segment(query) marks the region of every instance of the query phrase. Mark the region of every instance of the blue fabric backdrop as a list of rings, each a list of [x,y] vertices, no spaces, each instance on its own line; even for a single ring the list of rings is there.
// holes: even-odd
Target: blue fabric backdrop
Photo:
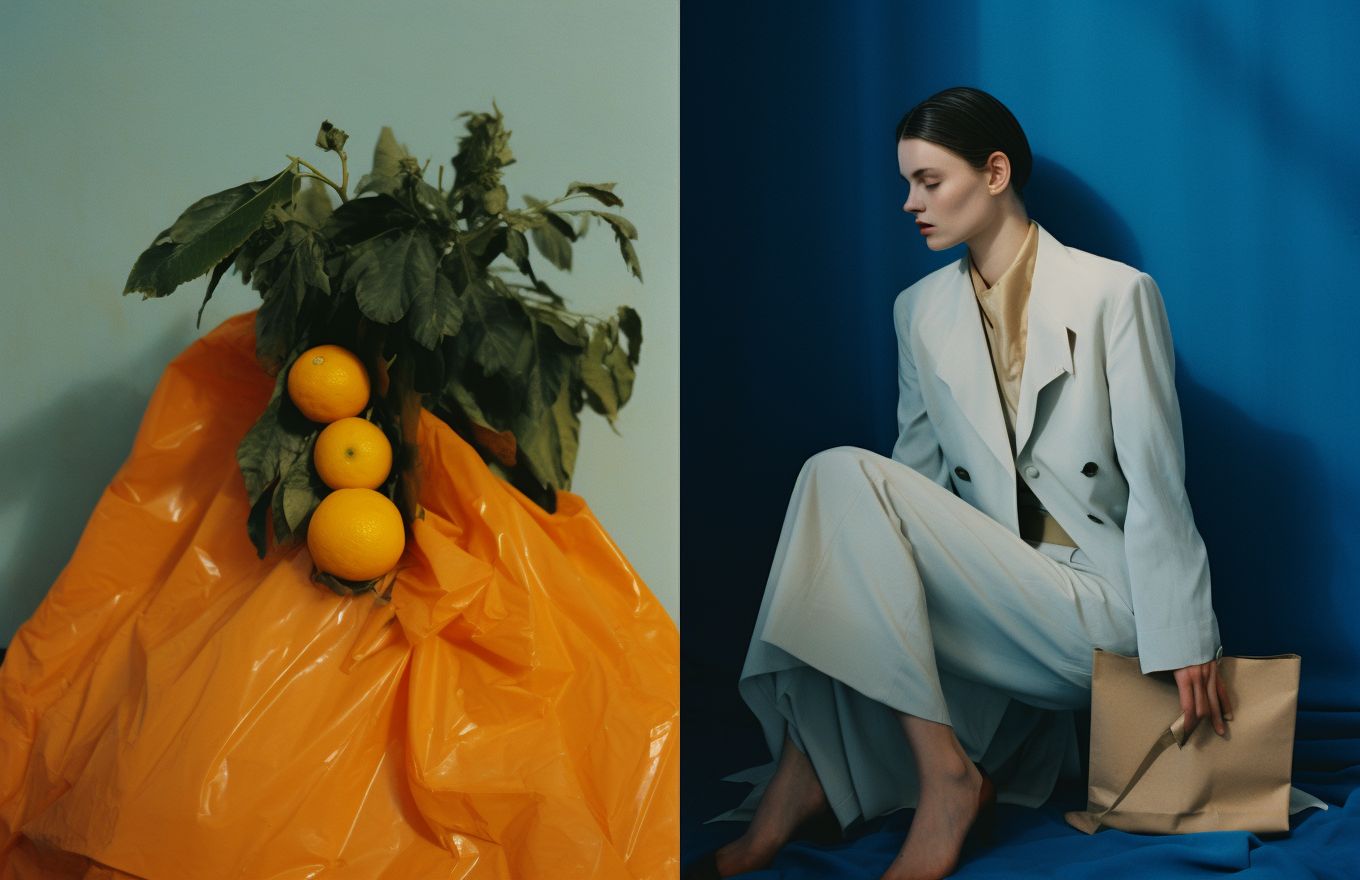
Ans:
[[[1061,810],[1084,807],[1084,780],[1067,781],[1042,811],[1002,808],[1001,845],[963,868],[959,877],[1041,876],[1158,877],[1248,872],[1261,877],[1360,877],[1360,709],[1356,628],[1360,623],[1358,401],[1353,340],[1360,323],[1360,296],[1353,290],[1360,225],[1360,178],[1352,170],[1360,135],[1354,67],[1360,8],[1348,3],[1195,2],[706,3],[682,5],[682,412],[683,852],[686,860],[740,833],[737,823],[700,824],[743,797],[748,788],[717,781],[725,774],[768,759],[757,728],[734,688],[790,491],[801,464],[817,450],[848,443],[888,454],[895,435],[896,363],[890,305],[897,291],[963,252],[930,253],[901,208],[907,192],[895,165],[893,127],[908,107],[941,88],[968,83],[996,94],[1022,121],[1037,159],[1026,200],[1031,214],[1066,244],[1125,261],[1152,274],[1164,293],[1176,346],[1190,495],[1209,554],[1225,653],[1303,655],[1294,783],[1335,806],[1296,815],[1294,832],[1279,840],[1231,832],[1159,838],[1104,831],[1089,839],[1063,824]],[[836,848],[791,847],[764,877],[878,876],[904,839],[907,812]]]

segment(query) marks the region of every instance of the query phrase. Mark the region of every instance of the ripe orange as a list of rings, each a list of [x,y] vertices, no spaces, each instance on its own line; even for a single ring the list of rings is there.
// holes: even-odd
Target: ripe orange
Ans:
[[[365,367],[356,355],[343,347],[328,344],[314,347],[302,353],[290,368],[287,381],[288,394],[303,415],[316,422],[326,423],[357,415],[367,406],[370,395],[370,382]]]
[[[389,572],[401,558],[405,545],[404,524],[398,508],[385,496],[371,489],[361,488],[342,488],[329,493],[313,512],[308,529],[307,542],[314,564],[322,572],[353,581],[367,581]]]
[[[392,446],[380,427],[360,417],[348,417],[334,421],[321,431],[316,441],[314,452],[314,462],[318,473],[324,483],[332,489],[351,488],[377,489],[389,476],[393,458]]]

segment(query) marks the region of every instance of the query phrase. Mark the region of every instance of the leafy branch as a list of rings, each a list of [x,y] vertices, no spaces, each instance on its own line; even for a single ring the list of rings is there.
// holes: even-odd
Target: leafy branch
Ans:
[[[123,291],[158,298],[211,271],[199,317],[226,271],[233,269],[262,296],[255,320],[257,358],[278,383],[268,406],[237,451],[251,506],[248,531],[262,557],[271,531],[277,543],[304,534],[307,520],[323,492],[310,461],[317,428],[292,407],[283,386],[286,369],[302,350],[324,342],[345,346],[362,356],[379,391],[371,416],[391,437],[398,456],[384,493],[398,501],[408,522],[418,513],[414,415],[424,405],[475,445],[490,467],[550,512],[555,509],[555,490],[569,488],[578,448],[580,413],[586,406],[606,417],[615,432],[618,412],[630,399],[642,340],[640,316],[626,305],[604,319],[577,314],[535,270],[538,259],[569,272],[574,248],[593,223],[610,227],[628,272],[642,280],[634,224],[610,209],[624,206],[612,183],[570,182],[561,196],[545,202],[523,195],[524,208],[511,208],[502,171],[515,161],[503,117],[494,104],[492,113],[462,113],[466,127],[451,161],[455,177],[445,193],[442,165],[436,187],[425,181],[423,165],[384,126],[376,142],[371,169],[350,194],[345,132],[323,121],[315,146],[338,155],[342,169],[338,183],[309,161],[289,154],[286,168],[264,181],[253,181],[201,198],[188,207],[136,260]]]

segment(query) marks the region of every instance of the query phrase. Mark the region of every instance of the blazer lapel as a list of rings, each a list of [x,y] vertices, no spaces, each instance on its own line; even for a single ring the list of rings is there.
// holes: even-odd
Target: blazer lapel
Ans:
[[[949,329],[940,342],[935,374],[949,386],[954,399],[980,437],[1007,471],[1014,475],[1014,459],[1008,438],[990,355],[965,255],[956,265],[950,284],[955,310]],[[1039,224],[1036,261],[1027,308],[1026,358],[1022,373],[1016,424],[1016,450],[1023,450],[1032,432],[1038,393],[1059,375],[1073,371],[1071,342],[1062,307],[1070,285],[1077,276],[1065,247]]]
[[[956,402],[974,429],[1005,468],[1013,474],[1014,462],[1010,449],[998,391],[990,364],[990,355],[968,269],[968,258],[966,254],[956,265],[955,276],[950,284],[955,311],[950,328],[940,343],[940,353],[937,360],[936,375],[948,385]]]
[[[1073,372],[1072,335],[1064,318],[1063,306],[1070,287],[1080,277],[1071,264],[1071,258],[1065,247],[1039,225],[1036,231],[1039,236],[1034,272],[1027,308],[1026,354],[1022,372],[1016,420],[1016,450],[1023,450],[1030,436],[1034,423],[1038,394],[1047,384],[1063,374]]]

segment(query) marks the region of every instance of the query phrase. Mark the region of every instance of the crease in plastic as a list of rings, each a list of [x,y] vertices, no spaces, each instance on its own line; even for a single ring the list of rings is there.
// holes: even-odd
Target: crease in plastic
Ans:
[[[129,456],[104,492],[71,559],[34,614],[16,633],[0,673],[0,877],[230,878],[664,878],[678,871],[679,653],[676,627],[577,494],[560,493],[557,513],[548,514],[490,472],[473,449],[428,411],[421,412],[422,508],[388,601],[372,594],[340,597],[312,581],[306,546],[276,549],[260,561],[246,535],[247,502],[234,448],[267,404],[274,382],[254,361],[253,311],[231,318],[175,358],[158,383]]]

